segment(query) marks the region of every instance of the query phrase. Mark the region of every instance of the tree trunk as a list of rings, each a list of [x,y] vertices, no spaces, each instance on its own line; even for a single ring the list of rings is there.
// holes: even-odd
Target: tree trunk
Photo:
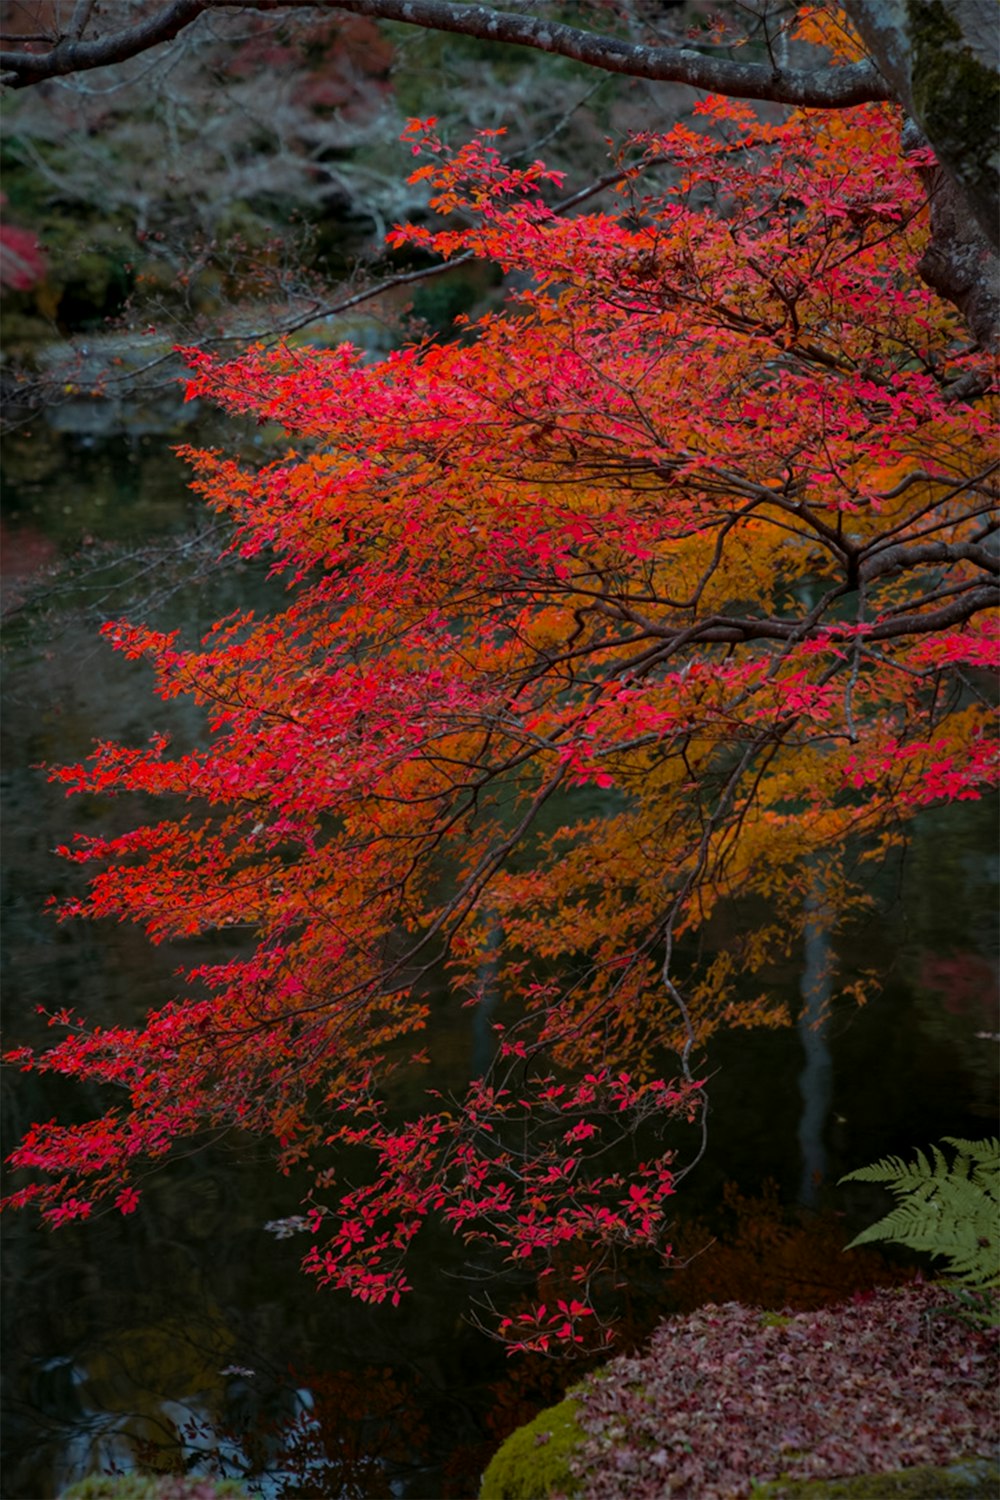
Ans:
[[[917,124],[994,249],[1000,249],[1000,76],[997,69],[999,32],[997,0],[844,0],[845,6],[878,67],[907,112]]]

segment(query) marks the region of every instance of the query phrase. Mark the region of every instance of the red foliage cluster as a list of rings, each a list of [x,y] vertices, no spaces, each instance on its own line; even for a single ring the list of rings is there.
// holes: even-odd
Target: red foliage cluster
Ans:
[[[46,270],[46,260],[36,237],[29,231],[8,222],[0,222],[0,287],[6,287],[14,291],[28,291],[44,277]],[[6,202],[4,195],[0,194],[0,210]]]

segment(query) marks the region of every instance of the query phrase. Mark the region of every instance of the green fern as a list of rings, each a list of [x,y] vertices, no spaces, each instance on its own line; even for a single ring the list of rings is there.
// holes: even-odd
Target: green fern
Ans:
[[[892,1241],[949,1261],[948,1270],[961,1284],[979,1291],[1000,1287],[1000,1142],[995,1138],[975,1142],[948,1136],[943,1141],[957,1153],[951,1166],[939,1147],[931,1146],[932,1160],[918,1150],[913,1164],[894,1156],[844,1175],[840,1182],[857,1181],[884,1183],[900,1201],[889,1214],[857,1236],[847,1249],[877,1241]]]

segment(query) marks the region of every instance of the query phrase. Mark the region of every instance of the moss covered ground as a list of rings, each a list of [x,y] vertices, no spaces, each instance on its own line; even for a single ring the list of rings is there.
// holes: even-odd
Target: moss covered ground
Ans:
[[[132,1473],[118,1476],[93,1475],[65,1490],[59,1500],[245,1500],[249,1493],[242,1484],[230,1480],[218,1482],[209,1479],[177,1475],[153,1476]]]

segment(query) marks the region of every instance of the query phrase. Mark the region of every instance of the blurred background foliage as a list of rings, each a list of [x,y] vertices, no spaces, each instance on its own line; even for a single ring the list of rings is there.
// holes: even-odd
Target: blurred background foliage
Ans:
[[[68,369],[65,349],[57,361],[63,382],[91,388],[117,371],[134,374],[137,359],[123,336],[146,336],[145,354],[165,344],[265,332],[319,311],[339,286],[400,268],[384,256],[383,237],[393,223],[425,214],[426,185],[406,183],[412,160],[398,140],[408,117],[435,114],[444,137],[460,142],[479,129],[506,129],[506,153],[543,156],[579,185],[606,169],[609,139],[620,141],[632,129],[665,128],[689,108],[688,90],[605,74],[536,52],[359,18],[304,14],[204,16],[171,45],[83,78],[53,81],[12,96],[5,103],[0,144],[4,189],[2,334],[6,372],[53,367],[39,352],[58,338],[75,341],[78,369]],[[667,7],[582,0],[571,8],[574,24],[675,41],[704,25],[698,1]],[[482,306],[490,285],[464,278],[378,307],[391,342],[416,328],[447,329],[455,315]],[[2,0],[5,31],[45,24],[44,5]],[[344,337],[341,325],[334,330],[312,327],[310,338]],[[95,340],[115,339],[104,360],[95,358]]]

